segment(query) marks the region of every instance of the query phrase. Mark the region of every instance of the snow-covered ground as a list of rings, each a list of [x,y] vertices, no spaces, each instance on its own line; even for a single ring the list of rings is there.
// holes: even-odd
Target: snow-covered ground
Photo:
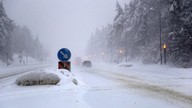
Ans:
[[[0,79],[8,76],[16,75],[22,73],[23,73],[34,70],[35,69],[41,69],[42,67],[46,67],[51,65],[45,64],[30,64],[32,65],[27,65],[17,66],[5,67],[1,67],[0,70]]]
[[[0,68],[14,67],[28,65],[33,65],[41,63],[37,60],[29,56],[20,56],[20,58],[18,54],[14,54],[12,59],[14,60],[12,62],[9,58],[8,63],[9,64],[7,67],[7,63],[3,62],[0,60]]]
[[[192,74],[191,69],[181,69],[163,66],[153,65],[147,65],[135,64],[131,67],[119,67],[118,65],[110,64],[93,63],[93,68],[88,68],[76,67],[72,66],[72,73],[62,70],[58,70],[56,66],[54,67],[44,68],[45,71],[57,74],[61,79],[60,83],[55,86],[45,85],[47,86],[17,86],[15,83],[16,78],[21,75],[12,76],[0,80],[0,108],[40,108],[44,107],[49,108],[64,108],[62,107],[71,108],[107,108],[105,107],[114,108],[191,108],[192,104],[192,95],[191,91],[192,83]],[[78,85],[76,85],[72,82],[75,78],[78,82]]]
[[[44,67],[49,66],[49,65],[39,61],[29,56],[21,56],[20,58],[18,54],[14,54],[13,57],[13,61],[9,60],[8,61],[9,66],[8,64],[7,66],[7,63],[3,62],[0,59],[0,78],[6,77],[12,75],[20,74],[21,73],[30,71],[35,69]]]
[[[123,67],[119,68],[121,66],[112,64],[114,65],[109,64],[104,66],[99,70],[105,72],[114,72],[112,73],[123,75],[123,77],[132,77],[136,82],[136,78],[138,81],[142,81],[142,83],[153,85],[162,86],[172,90],[180,92],[187,95],[191,95],[192,97],[192,69],[188,68],[190,69],[172,67],[164,65],[163,66],[159,65],[145,65],[137,63],[138,64],[132,63],[127,63],[128,65],[132,64],[134,66],[130,67],[126,67],[128,68]],[[104,64],[94,64],[96,65],[94,69],[92,69],[98,71],[100,66]]]

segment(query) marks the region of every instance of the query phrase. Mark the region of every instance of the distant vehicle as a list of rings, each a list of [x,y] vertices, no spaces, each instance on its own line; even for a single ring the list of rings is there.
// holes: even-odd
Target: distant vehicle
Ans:
[[[84,61],[82,65],[84,66],[82,67],[92,67],[92,65],[91,61]]]
[[[82,63],[81,57],[76,57],[74,63],[76,65],[81,65]]]

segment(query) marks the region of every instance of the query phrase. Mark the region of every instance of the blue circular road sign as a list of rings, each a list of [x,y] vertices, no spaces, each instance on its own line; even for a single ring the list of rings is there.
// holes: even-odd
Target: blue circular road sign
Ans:
[[[59,50],[57,54],[59,60],[63,61],[67,61],[71,58],[71,54],[70,50],[67,49],[67,48],[63,48]]]

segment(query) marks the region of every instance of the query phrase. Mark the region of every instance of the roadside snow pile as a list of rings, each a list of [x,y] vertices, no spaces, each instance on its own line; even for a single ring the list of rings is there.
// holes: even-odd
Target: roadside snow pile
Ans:
[[[60,69],[56,71],[57,75],[61,78],[61,80],[58,84],[58,85],[62,85],[71,84],[71,82],[76,85],[78,85],[78,81],[77,81],[72,73],[67,70],[63,69]]]
[[[25,74],[21,76],[16,79],[16,84],[19,85],[25,86],[36,85],[57,85],[55,84],[59,83],[60,79],[58,76],[52,73],[40,72],[30,72],[32,73]]]
[[[119,67],[126,67],[124,68],[128,67],[132,67],[133,65],[127,62],[123,62],[125,63],[121,63],[120,62]]]

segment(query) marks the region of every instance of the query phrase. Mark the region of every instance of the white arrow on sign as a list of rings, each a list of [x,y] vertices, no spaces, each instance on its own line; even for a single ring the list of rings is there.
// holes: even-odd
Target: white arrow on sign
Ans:
[[[62,57],[68,59],[68,55],[63,53],[62,51],[59,52],[64,56]]]

